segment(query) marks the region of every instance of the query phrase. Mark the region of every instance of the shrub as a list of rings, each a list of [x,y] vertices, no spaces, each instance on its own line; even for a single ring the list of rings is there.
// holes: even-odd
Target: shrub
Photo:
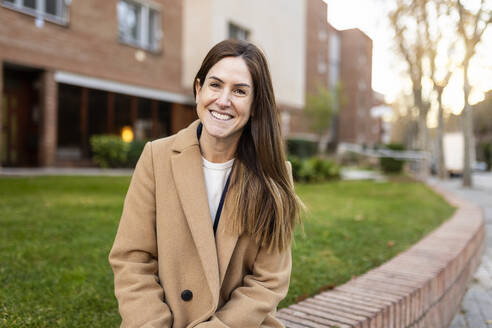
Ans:
[[[288,154],[301,158],[306,158],[314,156],[317,154],[318,147],[318,143],[316,141],[312,141],[303,139],[287,139],[286,143],[287,145],[287,150]]]
[[[292,173],[294,181],[300,181],[300,178],[299,173],[302,166],[302,161],[299,157],[295,156],[289,156],[288,159],[290,162],[292,166]]]
[[[383,157],[381,158],[380,159],[380,165],[383,172],[397,174],[402,172],[403,166],[405,162],[404,160],[391,158],[392,157]],[[385,147],[391,150],[401,151],[406,150],[404,146],[400,144],[389,144]]]
[[[140,156],[147,141],[148,140],[133,140],[129,145],[128,153],[127,158],[128,156],[128,167],[134,168]]]
[[[90,140],[93,156],[93,161],[99,166],[103,168],[118,168],[127,167],[134,168],[147,141],[143,140],[135,140],[130,143],[126,143],[119,136],[111,135],[95,135],[90,138]]]
[[[90,142],[92,150],[94,162],[101,167],[106,168],[121,167],[125,167],[127,163],[127,156],[129,145],[122,140],[119,136],[107,135],[95,135],[90,138]]]
[[[294,156],[290,156],[289,159],[292,165],[293,173],[293,177],[295,181],[307,182],[309,183],[316,182],[320,182],[332,179],[336,179],[340,177],[340,169],[338,165],[332,161],[326,160],[316,157],[305,159],[300,159]]]

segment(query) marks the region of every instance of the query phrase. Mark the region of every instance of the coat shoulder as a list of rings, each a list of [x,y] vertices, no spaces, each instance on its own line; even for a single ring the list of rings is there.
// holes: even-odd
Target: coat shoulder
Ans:
[[[152,148],[154,156],[156,154],[164,154],[168,155],[172,153],[174,146],[176,140],[177,134],[173,134],[173,135],[155,140],[151,142],[151,143]]]

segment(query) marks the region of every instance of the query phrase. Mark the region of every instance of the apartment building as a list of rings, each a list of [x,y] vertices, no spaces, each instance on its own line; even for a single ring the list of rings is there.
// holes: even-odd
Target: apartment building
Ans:
[[[371,101],[371,61],[372,41],[359,30],[338,31],[328,24],[326,3],[321,0],[273,0],[267,1],[197,0],[0,0],[0,128],[0,157],[2,166],[43,166],[90,165],[91,151],[89,141],[92,135],[129,133],[138,139],[153,139],[175,133],[196,118],[192,93],[193,78],[207,51],[216,43],[228,38],[246,39],[255,43],[263,50],[269,62],[278,106],[281,111],[282,127],[285,137],[313,137],[303,113],[307,95],[316,91],[317,84],[333,89],[340,82],[346,99],[333,126],[331,140],[368,143],[371,124],[368,105]]]
[[[307,8],[306,33],[306,97],[317,92],[318,87],[333,89],[338,86],[341,91],[337,115],[332,123],[327,140],[333,144],[340,142],[346,142],[371,145],[379,142],[379,121],[370,115],[373,104],[373,91],[371,87],[372,71],[372,40],[359,29],[337,30],[327,22],[327,4],[321,0],[311,0],[306,3]],[[309,122],[302,112],[298,112],[292,122],[290,137],[317,138],[310,132]]]
[[[43,166],[88,164],[90,156],[89,137],[95,134],[120,134],[124,128],[138,138],[155,138],[168,135],[178,130],[195,117],[191,92],[183,89],[181,80],[182,72],[182,29],[183,9],[181,1],[169,0],[136,1],[128,0],[86,0],[82,1],[58,0],[0,0],[0,88],[1,96],[0,125],[2,129],[0,136],[1,164],[5,166]]]

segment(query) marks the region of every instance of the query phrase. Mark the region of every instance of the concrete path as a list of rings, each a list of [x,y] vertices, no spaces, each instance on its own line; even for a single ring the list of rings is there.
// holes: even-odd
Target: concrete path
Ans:
[[[452,179],[443,182],[433,178],[429,180],[429,184],[434,184],[444,188],[454,193],[458,196],[462,198],[476,203],[482,207],[484,211],[486,224],[486,230],[485,249],[483,254],[481,263],[474,276],[463,299],[459,310],[449,327],[452,328],[492,328],[492,173],[475,173],[473,176],[474,187],[470,189],[464,188],[463,189],[461,179]]]

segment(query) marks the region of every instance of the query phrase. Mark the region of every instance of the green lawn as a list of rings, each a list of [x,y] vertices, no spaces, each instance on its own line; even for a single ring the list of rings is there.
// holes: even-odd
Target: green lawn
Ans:
[[[0,327],[116,327],[120,324],[116,301],[113,295],[113,275],[106,258],[115,235],[125,193],[129,183],[129,177],[42,177],[38,178],[0,178]],[[305,237],[298,230],[293,251],[294,265],[289,295],[280,306],[285,306],[305,296],[341,283],[385,261],[418,240],[452,214],[453,209],[426,187],[418,183],[401,181],[397,183],[346,182],[312,185],[297,185],[297,192],[309,207],[305,222]]]

